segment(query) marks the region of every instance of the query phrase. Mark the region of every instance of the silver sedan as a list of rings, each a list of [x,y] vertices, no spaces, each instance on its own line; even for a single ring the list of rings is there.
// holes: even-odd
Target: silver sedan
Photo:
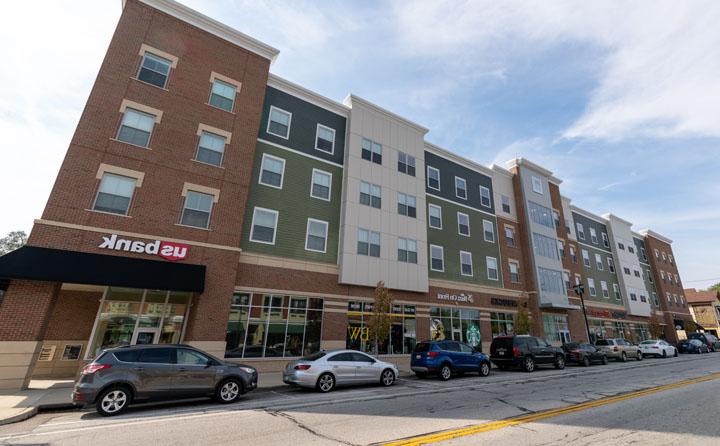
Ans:
[[[317,389],[322,392],[329,392],[337,386],[373,383],[379,383],[385,386],[390,386],[396,381],[399,375],[399,371],[396,365],[378,360],[362,352],[354,350],[336,350],[327,352],[319,352],[289,363],[283,371],[283,381],[288,384]]]

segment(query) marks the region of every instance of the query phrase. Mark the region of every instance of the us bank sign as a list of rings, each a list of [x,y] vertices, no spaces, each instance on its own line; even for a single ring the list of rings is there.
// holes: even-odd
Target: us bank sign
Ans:
[[[102,236],[103,241],[98,247],[102,249],[106,249],[129,252],[153,255],[157,255],[170,261],[176,261],[186,259],[189,250],[189,246],[185,244],[156,240],[152,242],[147,242],[118,238],[117,234],[112,234],[109,236]]]
[[[446,301],[455,302],[470,303],[474,303],[472,294],[465,294],[463,293],[459,294],[437,293],[437,299]]]

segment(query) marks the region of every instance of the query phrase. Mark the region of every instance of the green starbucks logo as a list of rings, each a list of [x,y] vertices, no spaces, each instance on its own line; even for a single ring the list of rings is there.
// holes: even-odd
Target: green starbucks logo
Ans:
[[[470,346],[474,347],[479,346],[481,337],[479,329],[475,325],[470,325],[466,331],[466,338],[467,342]]]

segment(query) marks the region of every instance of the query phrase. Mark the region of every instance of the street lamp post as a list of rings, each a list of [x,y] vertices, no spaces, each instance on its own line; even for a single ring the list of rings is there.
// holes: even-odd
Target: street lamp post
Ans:
[[[583,296],[584,291],[584,287],[582,283],[577,283],[573,288],[576,294],[580,296],[581,302],[586,330],[588,342],[591,342],[590,330]]]

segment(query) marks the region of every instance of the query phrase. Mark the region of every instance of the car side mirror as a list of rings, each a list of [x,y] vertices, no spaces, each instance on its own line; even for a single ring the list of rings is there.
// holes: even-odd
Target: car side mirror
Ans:
[[[207,361],[205,366],[206,368],[215,365],[215,363],[212,359],[208,359],[208,361]]]

